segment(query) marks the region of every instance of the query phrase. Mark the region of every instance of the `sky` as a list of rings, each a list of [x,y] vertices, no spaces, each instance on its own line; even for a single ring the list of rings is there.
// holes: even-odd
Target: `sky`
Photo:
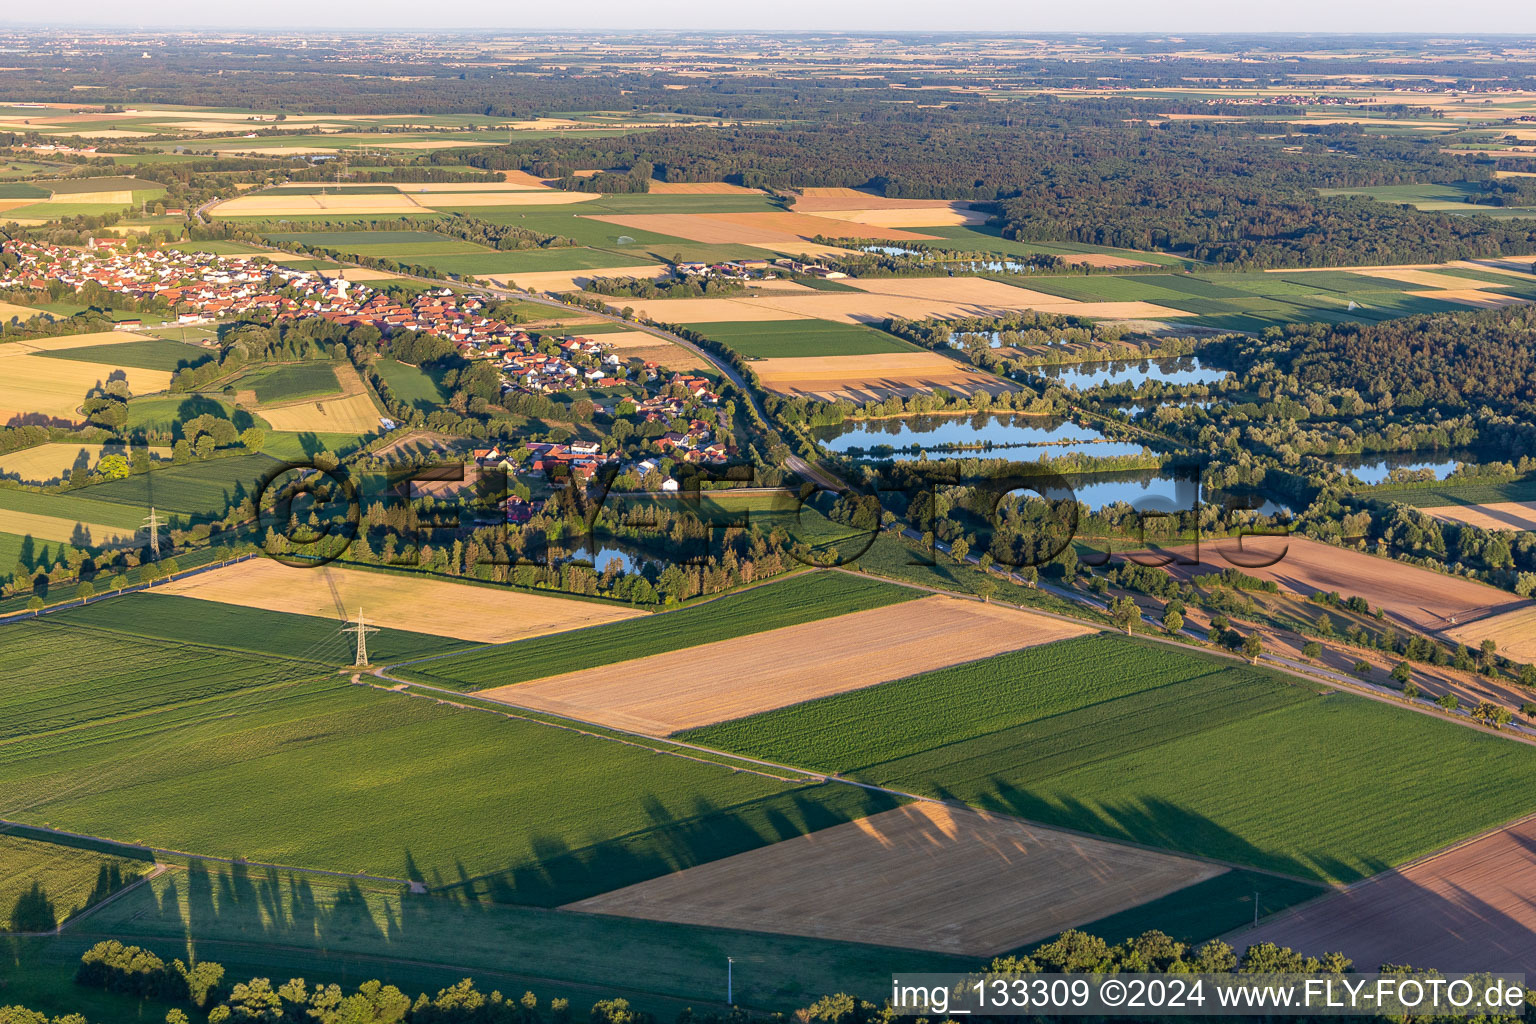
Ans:
[[[632,29],[912,31],[939,30],[1018,32],[1273,32],[1536,33],[1536,6],[1526,0],[1488,0],[1463,6],[1439,0],[1290,0],[1262,3],[1240,0],[1095,0],[1091,4],[1033,0],[981,0],[962,4],[917,0],[773,0],[769,3],[701,3],[697,0],[585,0],[577,5],[521,0],[328,0],[264,0],[258,5],[208,3],[204,0],[142,0],[127,6],[119,0],[72,0],[66,5],[32,5],[0,15],[0,24],[63,24],[81,27],[271,27],[290,31],[308,24],[317,28],[460,29]]]

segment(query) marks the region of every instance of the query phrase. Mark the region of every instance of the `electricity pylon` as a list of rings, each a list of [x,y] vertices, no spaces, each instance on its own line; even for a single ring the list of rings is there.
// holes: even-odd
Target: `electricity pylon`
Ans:
[[[144,519],[142,528],[148,532],[153,561],[158,561],[160,557],[159,531],[161,525],[154,506],[151,506],[148,516]]]
[[[369,662],[366,638],[368,633],[379,631],[377,627],[373,627],[366,625],[361,608],[360,608],[355,622],[341,628],[341,632],[355,634],[357,639],[355,666],[366,666]]]

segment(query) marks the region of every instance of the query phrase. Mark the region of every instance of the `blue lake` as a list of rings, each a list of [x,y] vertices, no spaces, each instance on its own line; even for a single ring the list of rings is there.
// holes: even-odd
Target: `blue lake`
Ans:
[[[1076,452],[1102,456],[1139,454],[1142,444],[1107,440],[1100,431],[1071,421],[1015,414],[980,414],[959,416],[922,415],[873,420],[852,421],[815,431],[818,441],[832,453],[914,458],[921,452],[938,452],[982,444],[1006,448],[1040,447],[1040,457]]]
[[[1220,382],[1228,371],[1202,364],[1198,356],[1176,356],[1162,359],[1047,365],[1026,368],[1023,372],[1072,389],[1086,389],[1107,384],[1129,383],[1135,387],[1152,380],[1174,385],[1213,384]]]

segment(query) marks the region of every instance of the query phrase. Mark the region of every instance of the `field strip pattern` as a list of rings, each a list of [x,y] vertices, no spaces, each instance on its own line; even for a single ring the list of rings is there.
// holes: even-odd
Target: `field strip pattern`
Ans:
[[[479,697],[656,736],[733,719],[938,668],[1091,632],[1091,628],[1011,609],[935,595],[900,604],[777,629],[520,684],[479,691]]]
[[[744,927],[771,932],[978,956],[996,954],[1171,893],[1224,872],[1221,866],[1079,836],[1010,819],[924,801],[570,904],[566,909],[716,927]]]

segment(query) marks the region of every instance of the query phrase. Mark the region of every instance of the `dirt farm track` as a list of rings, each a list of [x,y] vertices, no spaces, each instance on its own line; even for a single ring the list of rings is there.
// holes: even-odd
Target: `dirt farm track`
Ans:
[[[1219,866],[932,803],[917,803],[634,885],[569,905],[566,909],[720,927],[734,927],[977,956],[993,955],[1145,902],[1222,873]]]
[[[1431,965],[1444,972],[1481,971],[1526,971],[1536,962],[1536,905],[1529,894],[1536,891],[1536,818],[1529,818],[1414,864],[1370,878],[1343,891],[1304,905],[1227,939],[1237,949],[1265,940],[1306,951],[1343,950],[1354,960],[1357,970],[1372,971],[1384,963]]]

